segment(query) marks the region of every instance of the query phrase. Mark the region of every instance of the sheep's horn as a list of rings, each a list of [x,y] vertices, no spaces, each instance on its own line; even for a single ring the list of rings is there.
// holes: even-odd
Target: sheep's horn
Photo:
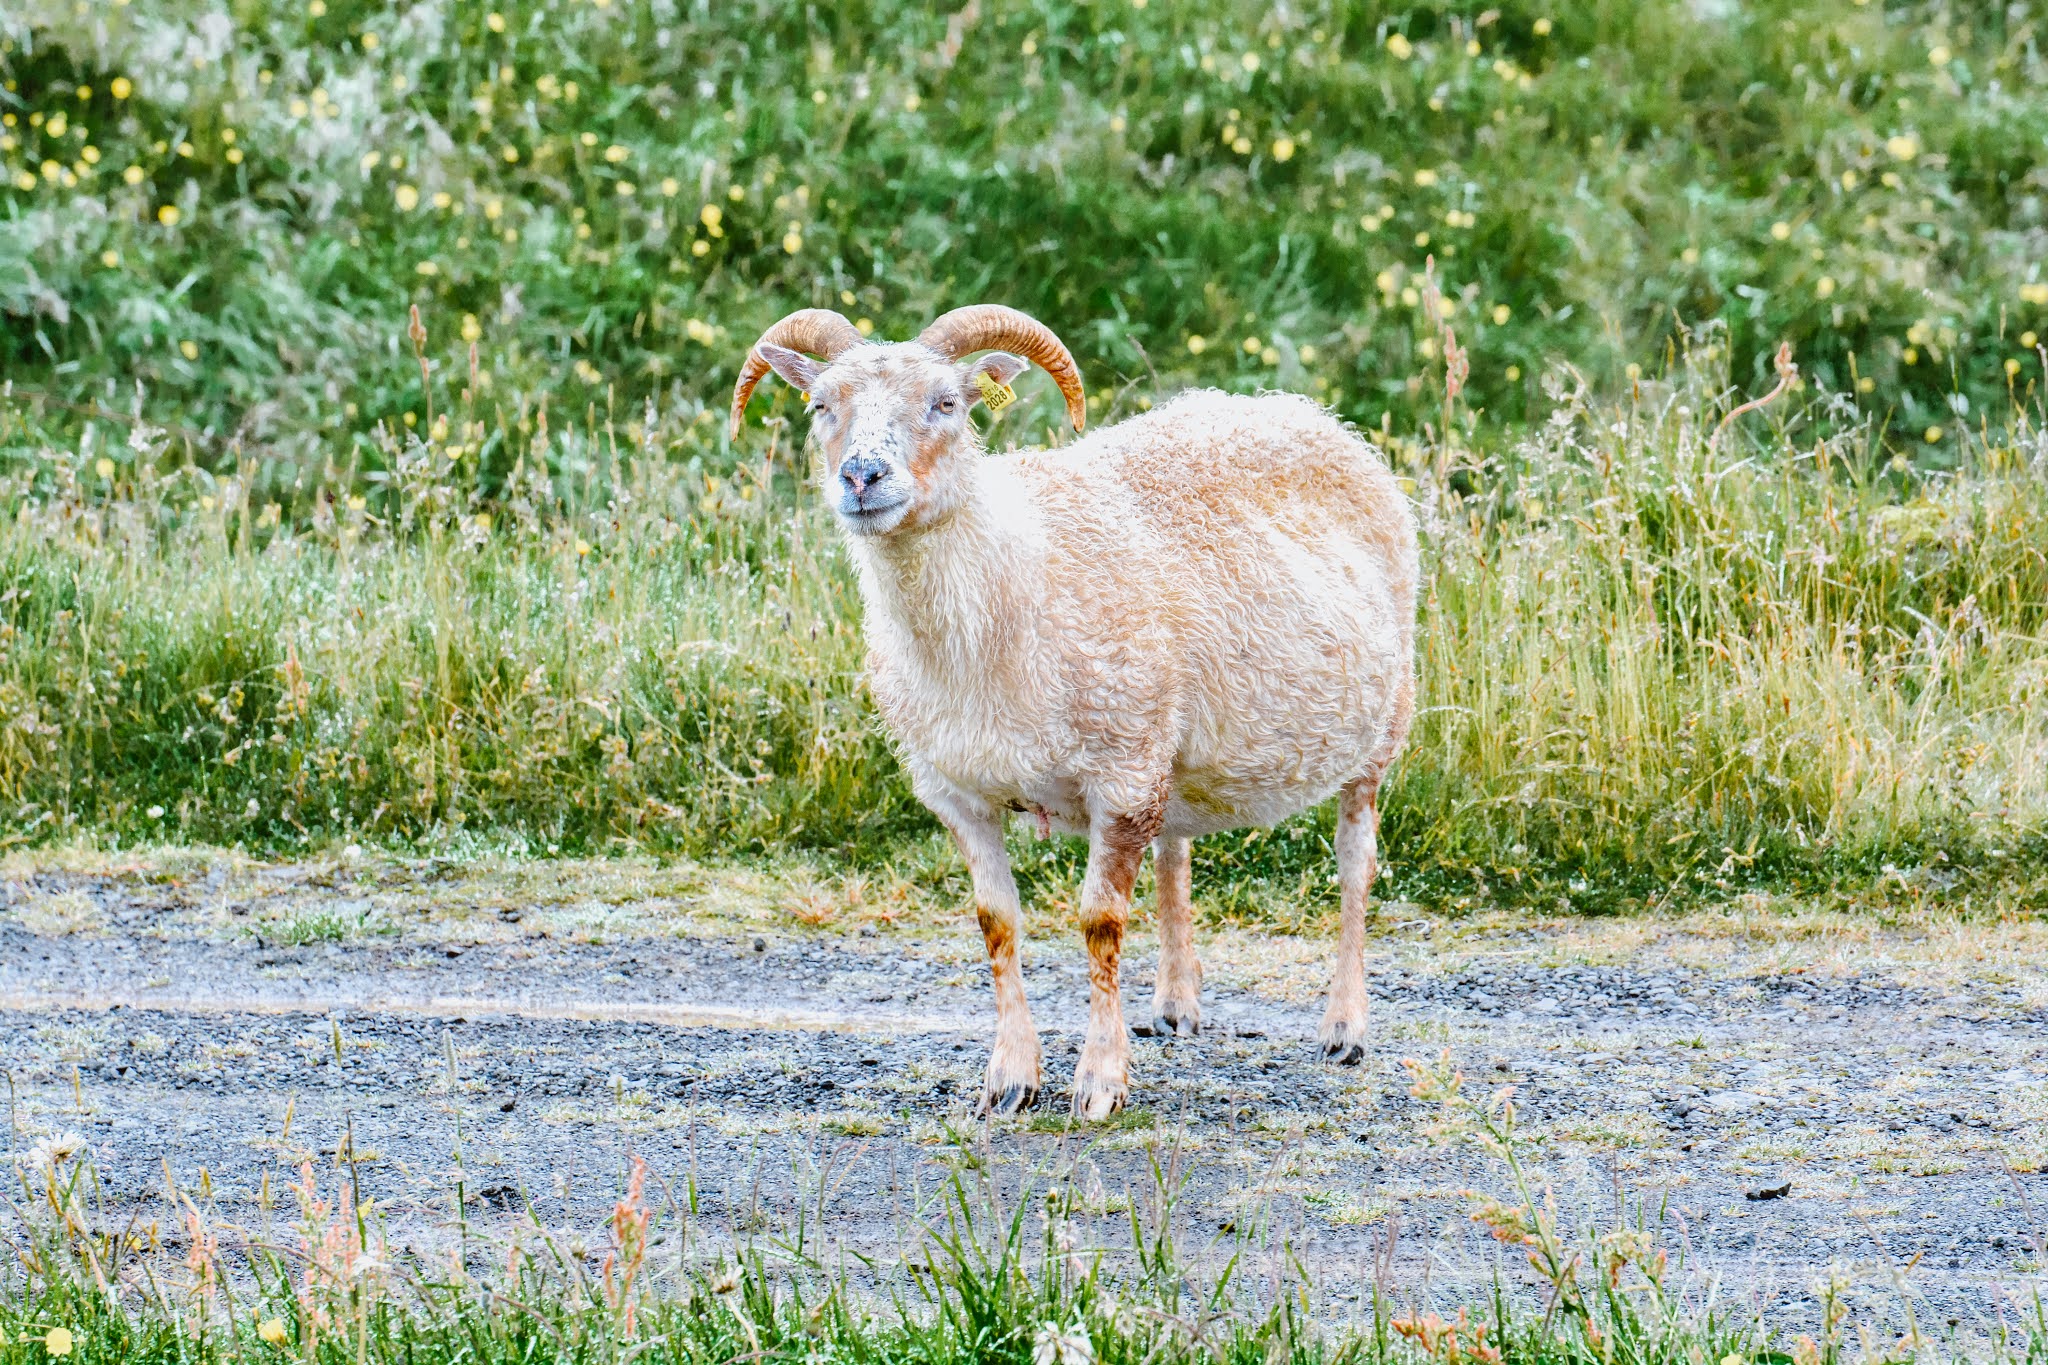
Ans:
[[[1048,327],[1020,311],[1001,305],[975,305],[952,310],[931,323],[918,338],[922,344],[950,360],[958,360],[975,351],[996,349],[1011,351],[1038,365],[1056,382],[1064,397],[1074,431],[1082,431],[1086,417],[1085,396],[1079,370],[1066,346]]]
[[[771,367],[758,351],[761,345],[775,345],[821,357],[829,363],[854,346],[862,344],[865,339],[856,327],[838,312],[827,309],[804,309],[789,314],[768,328],[749,351],[733,391],[729,427],[731,436],[736,439],[740,433],[743,414],[751,395]]]

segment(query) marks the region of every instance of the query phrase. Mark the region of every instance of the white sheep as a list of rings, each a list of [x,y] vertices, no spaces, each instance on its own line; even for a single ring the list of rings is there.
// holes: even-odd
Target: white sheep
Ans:
[[[1061,448],[988,456],[967,413],[1035,361],[1060,385],[1076,432],[1086,417],[1079,372],[1052,331],[1015,309],[982,305],[949,312],[912,343],[871,343],[837,312],[804,309],[771,326],[748,355],[732,399],[734,436],[751,392],[770,369],[807,395],[820,482],[849,541],[864,597],[872,692],[921,799],[955,836],[970,871],[992,969],[998,1020],[982,1106],[1005,1114],[1031,1104],[1041,1084],[1041,1051],[1018,971],[1020,905],[1003,839],[1006,812],[1091,839],[1079,914],[1091,962],[1090,1024],[1074,1082],[1074,1113],[1099,1120],[1128,1098],[1128,1047],[1117,974],[1132,888],[1146,844],[1154,846],[1161,948],[1152,1008],[1159,1031],[1190,1035],[1199,1028],[1201,968],[1191,939],[1190,840],[1215,831],[1274,822],[1341,792],[1336,838],[1342,933],[1319,1044],[1327,1058],[1360,1061],[1369,1017],[1363,963],[1367,899],[1376,871],[1377,789],[1412,723],[1417,547],[1411,509],[1378,452],[1306,397],[1197,391]]]

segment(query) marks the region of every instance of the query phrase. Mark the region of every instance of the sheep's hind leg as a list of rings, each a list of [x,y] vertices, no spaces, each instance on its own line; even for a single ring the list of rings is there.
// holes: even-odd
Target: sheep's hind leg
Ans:
[[[1131,891],[1150,832],[1123,816],[1096,821],[1081,902],[1082,927],[1090,959],[1091,998],[1088,1031],[1075,1076],[1073,1113],[1088,1122],[1105,1119],[1123,1107],[1128,1097],[1129,1044],[1121,1007],[1119,972],[1123,933],[1128,917]]]
[[[1029,1107],[1036,1099],[1043,1078],[1039,1041],[1022,985],[1018,949],[1022,926],[1021,907],[1004,841],[1000,817],[988,810],[940,809],[933,807],[952,833],[968,865],[975,890],[977,914],[992,969],[997,1018],[996,1035],[985,1078],[981,1109],[986,1114],[1010,1115]]]
[[[1364,976],[1364,945],[1368,900],[1377,869],[1377,771],[1347,784],[1341,791],[1336,841],[1341,897],[1341,932],[1328,1005],[1319,1032],[1319,1043],[1325,1059],[1345,1064],[1357,1064],[1365,1055],[1369,1008]]]
[[[1193,941],[1191,894],[1191,839],[1166,835],[1153,842],[1159,943],[1159,960],[1152,1006],[1154,1031],[1161,1036],[1198,1034],[1201,1023],[1199,999],[1202,970]]]

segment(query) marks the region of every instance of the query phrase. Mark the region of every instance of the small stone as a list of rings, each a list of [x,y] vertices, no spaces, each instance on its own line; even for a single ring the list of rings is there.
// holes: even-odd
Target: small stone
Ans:
[[[499,1106],[500,1112],[507,1113],[513,1112],[516,1108],[517,1103],[516,1098],[506,1098]]]
[[[1778,1184],[1753,1187],[1744,1191],[1745,1199],[1755,1201],[1776,1199],[1788,1196],[1792,1188],[1792,1183],[1789,1178]]]
[[[764,953],[766,949],[767,945],[765,938],[756,936],[753,940],[752,946],[755,953]]]

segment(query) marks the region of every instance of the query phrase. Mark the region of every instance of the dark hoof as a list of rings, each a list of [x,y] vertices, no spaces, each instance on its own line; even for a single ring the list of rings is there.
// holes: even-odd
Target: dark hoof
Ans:
[[[1199,1020],[1186,1018],[1170,1018],[1164,1015],[1156,1015],[1152,1021],[1153,1035],[1161,1037],[1192,1037],[1198,1035],[1200,1030]]]
[[[1362,1062],[1365,1055],[1365,1048],[1361,1043],[1341,1041],[1324,1044],[1322,1049],[1324,1060],[1341,1065],[1356,1065]]]
[[[1008,1086],[999,1094],[989,1094],[984,1096],[981,1112],[984,1117],[1014,1115],[1030,1108],[1037,1098],[1037,1087],[1019,1083]]]

